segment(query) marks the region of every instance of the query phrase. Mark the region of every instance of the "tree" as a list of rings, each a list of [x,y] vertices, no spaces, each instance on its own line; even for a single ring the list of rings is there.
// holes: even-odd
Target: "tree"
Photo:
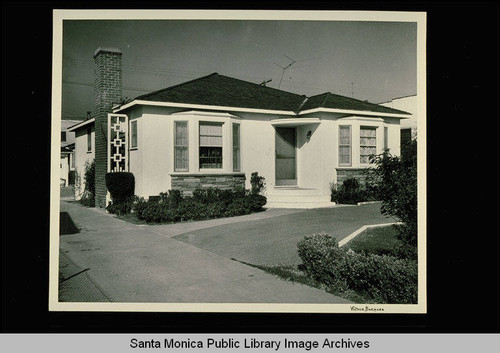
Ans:
[[[416,257],[417,239],[417,144],[416,140],[412,140],[401,147],[401,156],[393,156],[387,151],[371,158],[371,163],[376,166],[371,172],[367,180],[367,186],[372,192],[376,193],[377,197],[382,203],[381,210],[384,215],[397,217],[403,224],[399,227],[399,237],[403,244],[402,251],[408,256]]]

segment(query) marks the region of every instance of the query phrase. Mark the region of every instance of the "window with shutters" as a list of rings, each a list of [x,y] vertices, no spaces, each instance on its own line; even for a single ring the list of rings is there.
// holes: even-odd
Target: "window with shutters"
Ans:
[[[200,122],[199,127],[199,169],[222,169],[222,163],[223,159],[222,152],[222,123],[214,123]]]
[[[175,121],[174,152],[174,171],[189,171],[188,156],[188,123],[185,121]]]

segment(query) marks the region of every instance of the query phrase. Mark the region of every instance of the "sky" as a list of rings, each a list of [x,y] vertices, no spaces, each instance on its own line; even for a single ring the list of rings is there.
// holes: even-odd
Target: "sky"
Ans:
[[[63,27],[62,90],[62,118],[85,117],[87,111],[93,112],[93,54],[98,47],[116,47],[122,51],[123,79],[123,97],[132,99],[140,95],[207,75],[213,72],[255,83],[271,80],[267,86],[309,96],[329,92],[375,103],[387,102],[394,98],[416,94],[417,85],[417,27],[416,23],[402,22],[301,21],[276,20],[266,21],[232,20],[64,20]]]

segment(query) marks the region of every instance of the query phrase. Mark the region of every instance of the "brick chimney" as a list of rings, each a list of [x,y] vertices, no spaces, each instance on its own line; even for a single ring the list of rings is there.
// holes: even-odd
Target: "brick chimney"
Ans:
[[[105,208],[106,204],[106,196],[107,190],[105,184],[105,176],[107,172],[107,113],[111,112],[112,106],[120,102],[122,95],[122,54],[120,50],[116,48],[103,48],[99,47],[94,54],[94,74],[95,78],[94,93],[94,98],[95,137],[95,207]]]

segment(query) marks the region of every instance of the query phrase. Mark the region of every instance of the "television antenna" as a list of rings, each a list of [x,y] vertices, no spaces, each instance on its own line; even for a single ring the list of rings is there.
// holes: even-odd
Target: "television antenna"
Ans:
[[[292,62],[285,66],[282,66],[276,63],[273,63],[282,69],[282,73],[278,87],[278,89],[280,88],[284,75],[285,71],[292,66],[297,63],[300,62],[315,60],[318,60],[322,58],[312,58],[308,59],[296,60],[286,55],[283,55]]]

